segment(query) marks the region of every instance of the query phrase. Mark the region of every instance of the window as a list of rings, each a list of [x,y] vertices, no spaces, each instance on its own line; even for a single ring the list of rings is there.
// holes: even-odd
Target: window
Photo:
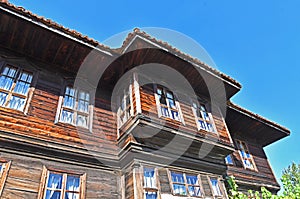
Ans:
[[[176,101],[173,93],[167,89],[163,87],[157,86],[156,91],[156,100],[158,107],[159,116],[161,116],[173,119],[179,121],[181,121],[179,103]]]
[[[53,171],[47,170],[44,166],[43,177],[45,178],[45,182],[41,185],[43,189],[40,189],[40,193],[39,198],[44,199],[82,199],[84,198],[85,186],[84,181],[85,183],[85,174],[76,174],[60,172]]]
[[[147,199],[157,199],[158,197],[158,189],[156,177],[156,170],[152,168],[144,168],[144,198]]]
[[[76,89],[71,86],[67,86],[65,90],[64,98],[62,99],[61,106],[59,113],[59,122],[67,123],[70,124],[81,127],[87,128],[91,128],[90,121],[91,123],[91,113],[92,111],[90,107],[90,94],[86,91],[78,89]]]
[[[222,198],[223,195],[219,184],[220,184],[218,179],[216,178],[210,178],[210,183],[213,195],[215,198]]]
[[[2,69],[2,71],[0,77],[0,106],[1,106],[21,111],[24,111],[28,97],[29,92],[31,84],[33,78],[33,74],[20,68],[9,65],[5,65]]]
[[[198,175],[189,174],[178,172],[171,171],[170,174],[170,179],[171,185],[173,192],[174,195],[189,196],[201,197],[203,192],[201,189],[201,186],[200,179]]]
[[[238,140],[237,139],[238,150],[239,148],[239,153],[241,157],[243,164],[246,169],[256,170],[256,168],[253,160],[251,154],[250,154],[247,146],[245,142]]]
[[[130,84],[129,88],[123,91],[123,95],[119,101],[119,106],[117,114],[118,120],[118,127],[120,128],[123,124],[127,122],[127,121],[133,113],[131,112],[133,111],[132,108],[133,108],[132,103],[132,87]]]
[[[0,197],[1,197],[4,186],[7,176],[11,163],[11,161],[7,162],[6,161],[2,161],[2,163],[0,160]]]
[[[232,155],[230,154],[225,157],[225,162],[226,164],[233,165],[234,163],[233,162]]]
[[[192,108],[195,116],[196,117],[196,121],[198,129],[199,130],[205,130],[211,132],[216,132],[215,129],[213,120],[211,115],[207,110],[206,106],[204,104],[198,103],[193,102],[192,104]]]

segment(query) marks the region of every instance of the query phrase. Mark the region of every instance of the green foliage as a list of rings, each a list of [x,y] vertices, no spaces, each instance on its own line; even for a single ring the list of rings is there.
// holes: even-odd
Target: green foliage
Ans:
[[[274,195],[264,187],[261,187],[261,192],[249,190],[247,194],[238,191],[238,185],[236,184],[234,176],[231,176],[227,177],[228,189],[228,193],[229,199],[300,199],[300,164],[291,163],[293,164],[286,169],[284,169],[283,174],[281,179],[283,186],[283,190],[284,188],[283,194],[279,196],[278,195]]]
[[[286,196],[288,198],[293,199],[300,198],[300,164],[297,164],[293,163],[286,169],[284,169],[283,174],[281,180],[283,184],[283,190],[284,188],[283,195],[284,196]]]

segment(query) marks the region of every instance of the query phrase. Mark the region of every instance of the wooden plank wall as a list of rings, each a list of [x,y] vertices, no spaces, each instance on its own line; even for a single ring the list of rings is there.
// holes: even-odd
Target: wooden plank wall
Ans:
[[[91,133],[88,129],[76,128],[76,127],[68,124],[58,123],[54,123],[58,104],[59,98],[63,89],[63,78],[54,72],[43,70],[39,74],[27,115],[22,112],[0,107],[1,114],[0,117],[0,130],[8,132],[12,132],[20,135],[37,138],[58,143],[76,147],[84,149],[87,145],[89,149],[115,156],[117,153],[116,139],[117,135],[116,130],[116,116],[111,110],[110,105],[110,101],[100,98],[96,98],[93,115],[93,129]]]
[[[238,180],[242,180],[247,182],[260,183],[264,183],[268,185],[278,186],[277,182],[269,163],[266,155],[262,146],[257,145],[252,143],[247,143],[249,150],[249,151],[253,157],[255,164],[257,168],[257,172],[249,169],[245,169],[238,151],[233,152],[233,156],[235,164],[234,166],[228,166],[228,171],[226,172],[230,175],[234,175]]]
[[[12,162],[4,188],[1,198],[4,199],[9,199],[16,198],[20,199],[37,198],[39,189],[43,166],[60,170],[73,171],[73,172],[86,173],[87,177],[86,190],[86,199],[94,199],[99,198],[104,199],[119,198],[121,199],[121,189],[118,183],[119,176],[113,171],[106,170],[99,168],[100,169],[90,168],[87,166],[77,166],[71,163],[62,163],[54,161],[50,161],[39,158],[30,157],[30,155],[16,155],[9,153],[1,152],[1,157],[7,160],[11,160]]]

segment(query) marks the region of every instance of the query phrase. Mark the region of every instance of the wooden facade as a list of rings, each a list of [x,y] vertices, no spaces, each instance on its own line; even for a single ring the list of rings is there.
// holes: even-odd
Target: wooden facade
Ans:
[[[234,175],[242,189],[257,189],[261,186],[265,186],[274,192],[278,191],[279,186],[273,174],[263,147],[289,135],[289,130],[231,103],[229,99],[241,89],[241,85],[233,79],[220,72],[137,29],[130,33],[119,49],[112,49],[82,35],[6,2],[1,2],[0,7],[0,136],[0,197],[5,199],[14,198],[81,198],[157,199],[184,198],[227,198],[225,183],[225,175]],[[161,65],[167,66],[178,72],[188,82],[195,94],[188,93],[186,89],[167,76],[163,71],[155,72]],[[232,153],[232,164],[223,160]],[[145,66],[147,73],[138,66]],[[245,154],[241,152],[245,144]],[[125,75],[125,80],[120,84]]]

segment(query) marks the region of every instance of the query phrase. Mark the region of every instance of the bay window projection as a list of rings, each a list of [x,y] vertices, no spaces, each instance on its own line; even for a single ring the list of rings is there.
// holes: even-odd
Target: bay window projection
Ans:
[[[32,73],[13,66],[7,65],[5,66],[4,66],[0,76],[0,106],[1,106],[21,111],[25,111],[24,110],[28,97],[28,95],[31,83],[33,78],[33,74]]]

